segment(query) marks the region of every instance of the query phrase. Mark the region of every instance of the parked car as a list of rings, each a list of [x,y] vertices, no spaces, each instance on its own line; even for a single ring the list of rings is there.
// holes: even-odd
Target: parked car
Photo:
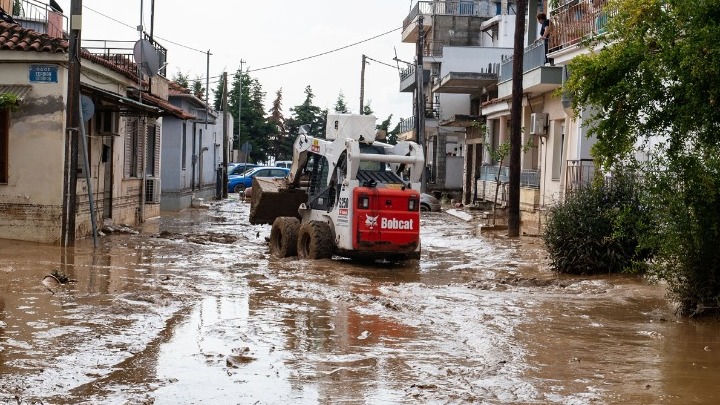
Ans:
[[[250,169],[257,167],[259,167],[259,165],[251,163],[229,163],[228,166],[228,175],[239,175]]]
[[[423,212],[439,212],[441,209],[441,204],[439,200],[430,194],[422,193],[420,199],[420,210]]]
[[[278,161],[276,162],[275,163],[275,167],[287,168],[290,169],[292,165],[292,161]]]
[[[290,169],[275,167],[255,167],[247,171],[240,175],[228,175],[228,190],[235,192],[241,192],[252,185],[253,177],[287,177],[290,171]]]

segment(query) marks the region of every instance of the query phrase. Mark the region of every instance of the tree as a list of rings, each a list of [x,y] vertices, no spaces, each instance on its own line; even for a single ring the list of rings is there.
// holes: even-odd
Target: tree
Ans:
[[[249,142],[252,148],[248,161],[259,162],[266,161],[268,157],[269,140],[274,131],[273,127],[267,120],[265,116],[263,102],[265,95],[258,80],[250,77],[248,73],[239,70],[234,74],[232,87],[230,94],[230,111],[235,120],[233,133],[238,134],[233,143],[235,149],[240,149],[244,142]],[[240,118],[238,119],[238,110],[240,110]]]
[[[176,74],[173,76],[172,80],[179,85],[187,89],[189,89],[189,79],[188,75],[183,74],[179,69]]]
[[[313,104],[314,95],[309,84],[304,90],[306,97],[303,103],[290,109],[292,113],[292,117],[287,120],[287,130],[292,138],[298,134],[300,126],[306,124],[310,125],[310,135],[318,137],[324,137],[325,131],[325,123],[327,114],[327,110],[323,110],[319,107]]]
[[[198,77],[197,75],[192,84],[192,93],[198,98],[202,100],[205,100],[205,94],[206,90],[202,83],[202,78]]]
[[[566,90],[574,94],[573,106],[577,112],[585,106],[594,111],[586,124],[597,140],[592,152],[601,169],[612,170],[619,163],[632,162],[646,179],[647,203],[656,208],[657,232],[644,235],[644,244],[656,250],[656,257],[651,268],[656,275],[667,280],[671,297],[678,303],[680,314],[699,314],[710,308],[720,308],[720,219],[720,110],[717,105],[720,99],[720,53],[717,45],[720,41],[720,4],[716,1],[690,2],[683,0],[611,0],[603,12],[611,17],[600,40],[606,46],[597,52],[575,58],[569,66],[571,74]],[[645,161],[634,160],[638,149],[651,158]]]
[[[373,115],[374,113],[373,109],[371,107],[371,100],[368,100],[364,105],[362,114],[365,115]]]
[[[350,113],[350,112],[347,106],[343,92],[341,90],[338,96],[338,98],[335,105],[334,110],[337,113],[346,114]]]
[[[292,158],[292,147],[294,142],[294,138],[288,134],[286,122],[282,110],[282,89],[279,89],[276,93],[276,97],[270,110],[269,111],[268,123],[273,127],[273,133],[271,139],[270,151],[275,160],[288,160]]]

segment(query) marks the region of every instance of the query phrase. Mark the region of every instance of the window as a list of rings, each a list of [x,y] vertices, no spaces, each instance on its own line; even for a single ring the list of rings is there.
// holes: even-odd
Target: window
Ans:
[[[187,166],[187,122],[183,122],[182,126],[181,145],[181,166],[182,170],[186,170]]]
[[[155,166],[157,161],[155,153],[156,149],[156,125],[148,125],[146,134],[147,136],[147,148],[146,161],[145,174],[152,178],[155,174]]]
[[[125,159],[124,170],[125,178],[137,178],[141,172],[139,166],[141,162],[140,158],[142,155],[142,138],[140,135],[140,119],[136,117],[132,118],[128,118],[125,123]]]
[[[8,109],[0,109],[0,183],[7,184],[9,175],[8,172],[9,160],[8,162],[9,154],[9,119],[10,115]]]
[[[564,146],[565,136],[564,132],[565,128],[564,124],[560,124],[554,134],[553,146],[552,169],[552,180],[559,180],[561,175],[562,167],[562,163],[564,152]]]
[[[95,119],[95,132],[98,134],[118,134],[118,122],[119,118],[117,113],[110,111],[101,111],[96,114]]]

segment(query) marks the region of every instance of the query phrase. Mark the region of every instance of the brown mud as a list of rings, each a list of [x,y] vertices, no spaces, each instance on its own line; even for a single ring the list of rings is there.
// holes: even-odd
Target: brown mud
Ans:
[[[422,214],[422,260],[398,264],[370,265],[343,259],[308,261],[270,258],[268,251],[269,225],[248,225],[249,205],[233,199],[211,205],[210,210],[190,210],[148,222],[139,234],[117,232],[101,238],[99,249],[82,240],[72,249],[0,240],[0,404],[74,404],[97,403],[138,404],[230,404],[405,403],[500,404],[504,403],[615,404],[711,404],[720,396],[720,329],[716,320],[676,319],[662,287],[635,277],[609,276],[579,277],[557,276],[548,269],[540,238],[509,239],[498,233],[473,236],[473,226],[443,213]],[[60,283],[46,277],[51,274],[66,275],[69,282]]]

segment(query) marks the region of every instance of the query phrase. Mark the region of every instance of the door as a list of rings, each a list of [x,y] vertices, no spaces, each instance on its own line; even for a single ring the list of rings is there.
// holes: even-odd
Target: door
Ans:
[[[109,142],[109,145],[103,142],[102,149],[102,154],[101,161],[104,166],[103,197],[103,218],[112,218],[113,184],[113,139],[111,138]]]

